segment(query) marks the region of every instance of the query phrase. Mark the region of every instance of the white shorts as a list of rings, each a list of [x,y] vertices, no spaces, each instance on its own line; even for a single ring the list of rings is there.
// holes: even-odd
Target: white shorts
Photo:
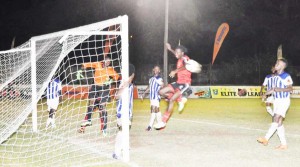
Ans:
[[[274,99],[273,106],[274,113],[279,115],[285,118],[286,112],[288,111],[290,104],[290,99],[288,98],[286,99]]]
[[[265,101],[265,103],[273,103],[274,101],[274,96],[269,96]]]
[[[156,99],[157,100],[150,100],[150,106],[152,106],[159,107],[160,105],[160,101]]]
[[[47,99],[48,110],[49,112],[51,108],[52,109],[57,110],[59,103],[59,98],[54,98],[56,99]]]

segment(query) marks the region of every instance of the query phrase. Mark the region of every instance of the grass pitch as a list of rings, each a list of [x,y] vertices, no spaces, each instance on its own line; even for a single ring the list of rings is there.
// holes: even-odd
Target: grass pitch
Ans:
[[[182,114],[177,112],[177,105],[174,106],[173,114],[165,129],[158,131],[154,130],[149,132],[145,130],[148,125],[150,117],[150,104],[148,99],[143,101],[137,100],[134,101],[134,114],[130,136],[130,162],[126,163],[111,158],[114,142],[115,126],[111,125],[112,128],[110,137],[105,137],[101,136],[97,123],[97,118],[95,120],[95,125],[89,128],[87,134],[78,134],[76,131],[86,111],[86,102],[67,101],[61,106],[72,106],[79,109],[66,112],[57,113],[57,128],[53,131],[47,132],[41,129],[39,136],[37,143],[34,148],[27,143],[36,143],[31,140],[37,140],[27,134],[24,138],[17,137],[19,132],[12,136],[11,140],[7,142],[5,148],[0,146],[0,157],[8,157],[11,159],[2,159],[1,164],[11,164],[11,166],[22,166],[22,164],[28,164],[25,166],[50,166],[46,164],[30,163],[34,157],[29,154],[21,157],[29,157],[21,160],[7,155],[13,152],[22,152],[22,148],[30,150],[34,149],[42,155],[39,160],[44,163],[43,159],[47,158],[50,154],[54,154],[53,159],[48,160],[48,162],[57,162],[58,166],[98,166],[125,167],[129,166],[146,167],[150,166],[171,167],[192,166],[227,167],[238,166],[249,167],[258,166],[265,167],[272,166],[279,167],[286,166],[293,167],[299,166],[300,162],[300,150],[298,149],[300,144],[300,132],[299,128],[300,122],[300,99],[292,99],[291,105],[284,123],[288,145],[288,149],[283,151],[275,150],[274,147],[280,144],[276,132],[271,139],[268,146],[263,146],[255,141],[260,136],[264,136],[268,129],[271,122],[271,118],[266,111],[264,103],[259,99],[189,99]],[[40,128],[43,128],[47,117],[47,113],[44,107],[39,106],[40,123]],[[47,152],[47,148],[41,149],[39,148],[44,145],[51,145],[58,148],[58,151]],[[162,114],[166,108],[167,103],[162,100],[161,105]],[[98,157],[99,151],[103,151],[104,157]],[[66,156],[71,157],[67,161],[59,157]],[[10,148],[10,144],[19,146]],[[89,147],[79,147],[87,144],[89,144]],[[112,115],[116,111],[111,111]],[[95,113],[93,117],[98,117]],[[65,119],[65,123],[60,121]],[[76,163],[78,160],[81,164]],[[106,163],[98,163],[102,161]]]
[[[300,132],[299,128],[300,122],[300,99],[292,99],[291,106],[284,122],[289,149],[283,151],[275,150],[274,147],[280,144],[279,140],[276,134],[271,138],[268,146],[263,146],[255,141],[260,136],[264,136],[268,129],[271,122],[271,118],[266,111],[264,103],[259,99],[189,99],[184,110],[181,114],[176,111],[177,107],[175,106],[172,116],[164,130],[147,132],[143,130],[147,127],[150,116],[149,109],[149,101],[140,102],[136,99],[134,109],[134,121],[131,133],[131,162],[129,166],[193,166],[227,167],[238,166],[248,167],[259,166],[276,166],[280,167],[285,166],[298,166],[300,163],[300,152],[299,148],[300,142]],[[161,102],[161,109],[163,112],[166,107],[165,102]]]

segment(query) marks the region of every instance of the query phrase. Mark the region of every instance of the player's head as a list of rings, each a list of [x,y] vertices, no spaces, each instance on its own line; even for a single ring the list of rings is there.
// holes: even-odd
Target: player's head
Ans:
[[[272,74],[275,74],[276,73],[275,66],[272,66],[271,69]]]
[[[177,59],[178,59],[182,58],[187,51],[187,50],[184,46],[180,45],[178,45],[175,49],[175,55]]]
[[[109,57],[105,57],[103,61],[104,61],[104,66],[107,67],[111,64],[111,59]]]
[[[160,67],[156,65],[155,67],[154,65],[153,71],[154,75],[158,75],[160,72]]]
[[[275,70],[278,71],[284,70],[288,65],[288,63],[286,59],[278,59],[275,65]]]

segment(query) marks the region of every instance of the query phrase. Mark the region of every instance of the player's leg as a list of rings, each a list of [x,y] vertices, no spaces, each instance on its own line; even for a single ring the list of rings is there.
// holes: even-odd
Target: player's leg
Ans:
[[[188,96],[191,94],[192,94],[192,89],[191,89],[189,84],[185,84],[185,85],[181,90],[182,97],[181,98],[178,103],[178,110],[179,112],[183,111],[185,104],[187,101]]]
[[[155,109],[156,115],[156,119],[158,124],[160,124],[162,121],[162,115],[160,111],[159,107],[156,107],[156,111]]]
[[[107,134],[107,118],[108,116],[106,108],[106,104],[103,103],[99,105],[99,111],[100,109],[99,116],[100,125],[100,129],[105,137]]]
[[[176,91],[172,97],[169,101],[169,106],[168,104],[167,110],[164,114],[162,120],[164,123],[168,123],[167,122],[169,119],[172,113],[174,104],[176,101],[179,96],[180,98],[181,93],[180,91]]]
[[[84,119],[85,121],[80,125],[83,126],[91,126],[92,124],[92,115],[94,107],[95,99],[96,98],[90,98],[88,103],[87,112]]]
[[[50,128],[48,127],[52,124],[53,120],[52,122],[53,116],[53,112],[54,114],[55,110],[51,108],[48,110],[49,114],[46,124],[46,128]]]
[[[167,86],[163,88],[159,91],[160,96],[169,100],[173,96],[174,92],[174,85],[177,83],[173,83],[171,84],[170,84]]]
[[[261,137],[257,139],[258,142],[266,146],[267,145],[269,140],[273,135],[276,131],[278,127],[279,123],[278,123],[280,115],[276,113],[280,108],[278,107],[281,105],[275,102],[274,103],[274,114],[275,112],[273,119],[273,121],[266,134],[265,137]]]
[[[151,107],[150,111],[151,109],[150,114],[150,119],[147,129],[146,127],[146,131],[151,131],[153,126],[153,124],[155,120],[155,107],[156,106],[152,105],[152,102],[150,102],[151,104],[151,105],[150,109]]]
[[[107,115],[106,105],[108,101],[109,97],[109,91],[110,93],[109,87],[104,87],[100,94],[101,99],[100,102],[99,109],[101,113],[101,117],[100,118],[102,131],[104,136],[108,135],[107,134],[107,119],[108,113]]]
[[[89,100],[86,114],[84,120],[85,120],[81,125],[82,127],[91,126],[92,124],[92,114],[95,106],[94,106],[97,96],[98,93],[96,92],[98,91],[96,85],[92,85],[89,91],[89,95],[88,96]]]
[[[115,145],[114,152],[112,156],[115,159],[120,159],[122,155],[121,156],[122,150],[122,128],[121,119],[119,118],[118,117],[117,122],[118,132],[117,132],[115,140]]]
[[[272,107],[272,104],[268,102],[266,104],[266,110],[273,118],[274,115]]]
[[[92,124],[92,114],[95,106],[94,105],[98,96],[98,91],[96,85],[92,85],[90,89],[89,90],[88,98],[89,98],[87,110],[86,114],[84,118],[84,120],[81,124],[80,126],[81,126],[78,130],[79,133],[84,133],[85,131],[85,127],[93,125]]]
[[[283,121],[285,117],[287,111],[290,105],[290,101],[289,99],[282,101],[282,102],[280,106],[279,105],[279,110],[274,113],[279,115],[279,117],[277,117],[273,118],[277,120],[274,120],[278,122],[277,134],[280,140],[280,144],[281,143],[278,147],[275,148],[278,149],[287,149],[287,143],[285,135],[285,129],[283,125]]]
[[[274,97],[273,96],[269,96],[268,98],[267,96],[266,103],[266,111],[273,117],[274,116],[274,112],[272,108],[272,104],[274,100]]]
[[[46,123],[46,128],[47,128],[51,125],[52,128],[55,128],[56,127],[55,122],[55,114],[58,107],[59,102],[59,98],[55,98],[57,99],[48,99],[47,102],[49,115]]]
[[[278,119],[279,119],[278,122],[279,122],[277,130],[277,134],[280,140],[280,141],[281,144],[275,148],[278,149],[287,149],[287,143],[285,135],[285,129],[283,125],[283,120],[284,118],[280,116]]]

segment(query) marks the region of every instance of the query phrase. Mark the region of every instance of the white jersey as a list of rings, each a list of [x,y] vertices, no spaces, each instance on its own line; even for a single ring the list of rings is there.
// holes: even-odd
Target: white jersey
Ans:
[[[149,79],[149,84],[150,94],[149,96],[150,100],[160,100],[159,90],[160,90],[163,83],[162,78],[159,76],[154,76]]]
[[[47,88],[47,99],[58,99],[60,95],[60,93],[62,89],[61,84],[59,80],[60,79],[52,79]]]
[[[266,76],[263,83],[264,84],[262,85],[267,87],[267,91],[273,88],[274,86],[274,76],[276,75],[272,74],[270,74]]]
[[[133,86],[134,88],[133,84],[130,84],[128,89],[129,93],[129,118],[133,117],[132,116],[133,100]],[[122,98],[120,98],[117,103],[117,117],[120,118],[121,118],[122,101]]]
[[[279,75],[275,75],[274,78],[274,87],[281,88],[287,88],[288,85],[292,85],[293,83],[291,76],[286,72],[284,72]],[[274,96],[275,99],[289,99],[290,97],[290,92],[274,92],[273,96]]]

